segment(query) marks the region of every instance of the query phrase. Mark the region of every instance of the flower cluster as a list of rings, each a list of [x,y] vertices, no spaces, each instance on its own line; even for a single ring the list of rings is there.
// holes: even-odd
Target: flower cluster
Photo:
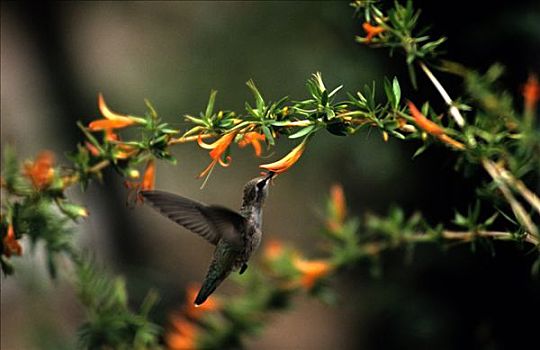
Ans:
[[[170,318],[170,325],[168,330],[165,335],[165,342],[170,350],[189,350],[198,348],[197,337],[201,330],[197,324],[206,313],[219,311],[220,307],[220,301],[214,296],[210,296],[203,305],[195,306],[193,303],[197,294],[198,290],[200,286],[193,284],[187,287],[186,299],[181,311],[173,313]]]
[[[403,96],[398,78],[383,81],[384,98],[378,100],[375,83],[348,94],[346,99],[339,99],[340,86],[328,90],[319,72],[307,80],[307,97],[293,100],[284,97],[274,102],[265,100],[253,81],[246,82],[255,99],[240,112],[215,109],[217,91],[212,91],[206,109],[197,117],[187,114],[182,130],[173,129],[159,117],[153,106],[146,100],[147,112],[142,116],[114,112],[108,107],[102,94],[98,94],[98,107],[101,117],[85,125],[77,123],[86,137],[68,157],[69,165],[58,165],[56,156],[50,151],[40,152],[34,159],[19,163],[11,150],[6,149],[2,173],[1,262],[4,274],[12,274],[11,259],[24,253],[22,241],[26,236],[31,244],[43,240],[47,251],[47,265],[53,277],[56,270],[55,255],[66,253],[77,267],[80,299],[88,309],[89,319],[81,328],[81,338],[88,348],[157,348],[159,328],[147,319],[152,300],[142,305],[139,314],[129,311],[123,279],[107,279],[86,264],[72,245],[72,224],[89,215],[85,207],[72,202],[65,195],[69,187],[79,183],[84,190],[92,180],[101,180],[104,168],[112,168],[125,179],[131,202],[142,202],[140,191],[155,188],[157,161],[164,160],[175,163],[170,147],[194,141],[202,148],[209,151],[210,163],[198,176],[206,181],[217,165],[230,167],[234,143],[241,149],[251,145],[257,158],[287,137],[297,144],[282,158],[258,167],[279,174],[287,172],[298,162],[318,133],[326,131],[335,136],[352,136],[364,128],[376,129],[386,142],[391,138],[409,140],[420,145],[414,156],[421,154],[433,144],[441,144],[456,154],[456,170],[474,167],[484,170],[488,181],[477,189],[484,211],[476,204],[465,214],[457,213],[452,223],[456,228],[447,230],[445,222],[430,226],[418,213],[406,218],[402,209],[393,209],[387,217],[369,215],[363,220],[348,216],[344,190],[338,184],[332,187],[322,236],[329,243],[321,258],[310,259],[298,250],[276,240],[266,243],[261,264],[254,264],[237,280],[244,292],[224,303],[214,296],[197,309],[191,303],[197,288],[188,288],[186,307],[171,317],[170,327],[163,339],[172,349],[213,348],[241,348],[243,335],[254,334],[268,318],[268,311],[285,309],[294,294],[306,292],[327,300],[330,295],[325,282],[342,267],[366,261],[374,264],[381,252],[403,246],[428,242],[468,242],[503,240],[534,246],[537,254],[540,238],[537,221],[540,210],[540,200],[526,182],[538,176],[540,165],[540,135],[534,126],[540,92],[537,76],[531,74],[522,91],[524,109],[517,112],[508,92],[494,87],[503,69],[495,64],[483,74],[448,61],[442,63],[443,72],[463,78],[465,89],[458,101],[468,101],[469,105],[454,101],[431,69],[440,68],[434,61],[445,38],[433,39],[417,30],[419,12],[414,10],[410,1],[404,6],[397,3],[385,12],[377,2],[356,0],[352,5],[356,8],[365,36],[358,36],[356,41],[369,46],[401,51],[405,56],[411,82],[415,87],[417,70],[425,74],[446,106],[446,111],[437,111],[427,102],[420,108]],[[138,138],[129,139],[122,132],[127,128],[137,129]],[[508,221],[501,225],[499,214]],[[539,258],[535,269],[540,270]]]

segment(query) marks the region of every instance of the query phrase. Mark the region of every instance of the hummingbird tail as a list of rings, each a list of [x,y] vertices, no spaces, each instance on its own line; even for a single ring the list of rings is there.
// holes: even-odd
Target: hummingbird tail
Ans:
[[[204,303],[207,299],[215,290],[227,276],[228,274],[226,273],[221,275],[216,278],[211,278],[213,279],[208,278],[204,281],[203,285],[199,291],[196,298],[194,302],[195,306],[199,306]]]

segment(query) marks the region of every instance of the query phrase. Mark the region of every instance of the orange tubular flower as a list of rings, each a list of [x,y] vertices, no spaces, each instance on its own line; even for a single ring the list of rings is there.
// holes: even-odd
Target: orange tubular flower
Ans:
[[[330,231],[335,232],[339,231],[343,225],[345,219],[346,213],[346,204],[344,192],[342,186],[338,184],[334,184],[331,188],[330,192],[332,217],[328,220],[327,225]]]
[[[247,132],[249,133],[245,133],[240,141],[238,141],[238,147],[243,148],[250,144],[253,146],[255,153],[256,157],[260,157],[262,150],[260,142],[265,140],[265,136],[262,134],[255,132]]]
[[[301,274],[300,285],[308,290],[312,288],[319,280],[327,275],[332,271],[333,267],[328,261],[322,260],[313,260],[311,261],[300,258],[296,258],[293,262],[295,267]]]
[[[85,141],[85,146],[88,151],[95,157],[99,156],[100,155],[100,151],[91,143],[87,141]]]
[[[53,167],[54,163],[54,154],[49,151],[42,151],[36,157],[35,161],[29,161],[24,164],[24,173],[31,181],[34,187],[38,190],[42,190],[48,187],[52,182],[54,178],[54,171]]]
[[[408,101],[408,106],[412,116],[418,126],[426,132],[436,137],[441,141],[457,149],[461,150],[465,149],[465,145],[445,134],[444,129],[424,116],[411,101]]]
[[[527,82],[523,88],[522,94],[523,94],[525,106],[525,110],[534,111],[538,102],[540,98],[540,87],[537,76],[534,74],[530,74],[528,78]]]
[[[264,253],[265,258],[271,261],[275,260],[281,256],[284,252],[284,248],[282,243],[280,241],[274,240],[270,240],[266,245]]]
[[[372,25],[368,22],[363,22],[362,26],[364,30],[367,34],[365,41],[366,43],[370,43],[373,38],[374,37],[385,31],[386,29],[381,26],[374,26]]]
[[[192,350],[196,349],[196,343],[197,329],[195,325],[184,318],[179,316],[173,316],[171,319],[171,327],[165,335],[165,342],[167,345],[168,349],[175,350]]]
[[[231,157],[229,155],[225,163],[222,159],[223,154],[225,153],[231,143],[234,139],[238,131],[234,131],[224,135],[212,144],[207,144],[202,141],[202,135],[200,133],[197,141],[200,147],[211,150],[209,154],[212,160],[208,167],[199,174],[198,178],[202,178],[208,174],[218,162],[224,167],[230,166]]]
[[[302,155],[305,149],[306,145],[306,139],[297,146],[289,153],[281,159],[273,163],[260,165],[259,167],[278,174],[287,171],[291,166],[295,164]]]
[[[91,122],[88,127],[90,131],[98,131],[123,128],[138,123],[142,123],[142,120],[129,116],[115,113],[110,110],[106,104],[102,94],[100,93],[98,96],[98,103],[99,109],[101,113],[105,119],[101,119]]]
[[[12,224],[9,224],[6,236],[4,236],[3,241],[4,250],[3,254],[9,257],[13,254],[18,255],[18,256],[22,255],[22,248],[15,236],[15,234],[14,229]]]
[[[213,311],[218,309],[220,305],[219,302],[215,296],[211,296],[202,304],[196,307],[193,302],[195,300],[200,286],[193,284],[188,287],[186,297],[186,302],[184,312],[186,316],[192,319],[196,320],[201,318],[205,312]]]
[[[129,189],[128,202],[132,200],[136,203],[144,203],[144,198],[140,193],[140,191],[152,190],[154,189],[156,168],[155,161],[154,159],[150,159],[147,163],[143,178],[140,182],[130,181],[124,181],[125,187]]]
[[[147,164],[143,178],[141,185],[141,190],[152,190],[154,189],[156,168],[155,161],[154,159],[150,159]]]
[[[425,117],[417,108],[411,101],[408,101],[408,106],[412,116],[418,126],[425,131],[430,134],[435,136],[439,136],[444,134],[444,130],[438,125]]]

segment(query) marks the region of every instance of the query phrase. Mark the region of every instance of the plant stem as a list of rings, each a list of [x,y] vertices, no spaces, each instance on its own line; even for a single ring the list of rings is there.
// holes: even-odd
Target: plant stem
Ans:
[[[502,231],[459,231],[445,230],[440,233],[440,235],[443,239],[449,241],[460,241],[464,243],[469,242],[478,237],[489,238],[494,240],[509,241],[515,241],[517,240],[516,236],[511,233]],[[376,255],[385,250],[393,248],[397,248],[395,244],[390,242],[371,242],[367,243],[361,244],[362,251],[366,254],[371,256]],[[401,243],[413,243],[432,242],[436,241],[436,236],[424,233],[418,233],[402,237]],[[523,241],[530,243],[540,249],[540,240],[532,234],[525,232],[523,235]]]
[[[495,164],[500,174],[501,178],[505,180],[507,184],[514,188],[540,215],[540,200],[538,196],[526,187],[524,183],[520,180],[515,178],[509,171],[502,167]]]
[[[538,231],[536,227],[533,223],[530,217],[527,213],[523,207],[516,199],[510,190],[499,168],[493,161],[486,159],[482,159],[482,164],[484,168],[492,178],[497,186],[501,191],[506,200],[511,207],[517,219],[529,233],[538,238]]]
[[[198,140],[198,138],[204,139],[209,138],[216,136],[217,135],[211,134],[202,134],[200,135],[195,135],[186,137],[174,138],[170,140],[169,140],[168,144],[170,145],[181,144],[196,141]]]
[[[419,65],[424,72],[431,81],[445,102],[449,107],[449,112],[459,126],[462,127],[465,125],[465,121],[458,108],[454,104],[453,100],[452,100],[447,92],[442,85],[434,75],[425,64],[421,61],[419,61]]]

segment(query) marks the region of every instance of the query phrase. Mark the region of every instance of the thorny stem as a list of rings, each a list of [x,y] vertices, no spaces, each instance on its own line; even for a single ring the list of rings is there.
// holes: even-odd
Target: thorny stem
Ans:
[[[442,85],[427,66],[420,60],[419,64],[421,68],[427,76],[431,81],[449,108],[449,112],[459,126],[462,127],[465,125],[465,121],[458,108],[455,106],[453,101],[447,92]]]
[[[88,168],[88,172],[92,173],[96,173],[107,167],[110,163],[110,161],[108,160],[102,160],[102,161],[96,164],[89,169]]]
[[[216,136],[217,135],[211,134],[202,134],[200,135],[196,135],[184,137],[176,138],[172,139],[167,143],[170,145],[180,144],[185,143],[196,141],[197,141],[199,137],[202,139],[204,139]]]
[[[492,178],[497,186],[501,191],[506,200],[510,205],[519,222],[524,226],[526,230],[530,232],[534,236],[538,237],[538,231],[536,227],[533,223],[530,217],[527,213],[523,207],[516,199],[510,190],[505,180],[505,178],[496,164],[492,160],[483,159],[482,164],[484,168]]]
[[[538,196],[526,187],[524,183],[520,180],[515,178],[509,171],[495,164],[499,171],[500,176],[504,180],[512,187],[521,194],[521,195],[540,215],[540,200]]]
[[[448,240],[458,240],[469,241],[477,237],[487,237],[499,240],[513,240],[516,238],[512,233],[500,231],[475,231],[471,232],[453,231],[442,231],[442,237]],[[536,246],[540,244],[540,242],[537,237],[534,236],[529,233],[524,233],[524,241],[528,242]]]
[[[504,241],[516,240],[516,237],[512,233],[501,231],[459,231],[443,230],[440,234],[443,239],[450,241],[460,241],[465,243],[479,237],[488,238]],[[385,250],[396,246],[394,244],[386,242],[372,242],[370,243],[363,244],[363,251],[369,255],[376,255]],[[411,243],[430,242],[434,241],[433,236],[425,233],[419,233],[403,237],[401,242]],[[540,248],[540,242],[538,238],[525,231],[523,235],[523,241],[530,243],[539,248]]]

